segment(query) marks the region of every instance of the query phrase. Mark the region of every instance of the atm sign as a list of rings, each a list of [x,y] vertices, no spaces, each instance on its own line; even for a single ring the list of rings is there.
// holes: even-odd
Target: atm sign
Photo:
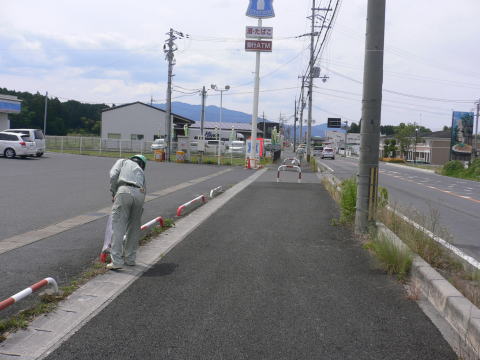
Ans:
[[[248,51],[272,52],[272,41],[258,40],[245,40],[245,50]]]

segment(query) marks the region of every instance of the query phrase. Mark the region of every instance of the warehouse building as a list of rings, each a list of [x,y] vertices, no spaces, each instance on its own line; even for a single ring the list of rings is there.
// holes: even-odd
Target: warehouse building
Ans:
[[[136,101],[137,102],[120,105],[102,111],[101,137],[111,139],[152,141],[158,138],[165,138],[167,135],[167,129],[166,112],[160,108]],[[184,125],[190,126],[194,121],[172,113],[171,115],[173,123],[173,138],[175,139],[177,135],[184,135]]]

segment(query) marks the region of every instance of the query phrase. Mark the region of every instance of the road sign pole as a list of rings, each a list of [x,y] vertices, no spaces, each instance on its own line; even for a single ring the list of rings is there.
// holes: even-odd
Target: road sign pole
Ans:
[[[258,109],[259,103],[259,87],[260,79],[259,75],[260,69],[260,56],[261,52],[257,50],[256,55],[255,75],[254,96],[252,117],[251,140],[251,150],[249,156],[249,164],[255,163],[256,155],[257,128]],[[258,21],[258,26],[262,28],[262,20],[261,17]]]

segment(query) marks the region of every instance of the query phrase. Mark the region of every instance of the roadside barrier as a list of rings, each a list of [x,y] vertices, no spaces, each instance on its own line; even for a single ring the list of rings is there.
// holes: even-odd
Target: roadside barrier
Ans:
[[[210,191],[210,198],[212,198],[218,194],[222,192],[223,192],[223,190],[222,186],[220,186],[215,188]]]
[[[58,286],[56,282],[53,278],[48,277],[36,283],[25,289],[5,300],[0,303],[0,311],[15,303],[18,301],[23,299],[34,292],[45,286],[49,285],[49,284],[53,286],[55,293],[58,293]]]
[[[141,226],[141,228],[140,228],[142,231],[147,229],[157,223],[159,223],[161,227],[164,227],[164,221],[162,217],[158,217],[154,219],[153,219],[150,221]]]
[[[111,250],[112,240],[112,220],[110,216],[107,222],[107,228],[105,236],[104,243],[100,256],[99,261],[106,264]],[[158,217],[151,220],[140,227],[141,231],[145,230],[158,223],[163,229],[164,225],[164,221],[162,217]]]
[[[282,165],[278,168],[277,175],[277,182],[281,181],[280,180],[280,172],[283,171],[287,171],[290,169],[295,169],[298,173],[298,183],[300,183],[301,182],[302,172],[301,168],[299,166],[295,165]]]
[[[283,165],[287,165],[287,163],[287,162],[291,162],[288,165],[293,165],[300,166],[301,164],[300,160],[297,158],[285,158],[282,163]]]
[[[183,215],[182,214],[182,211],[186,209],[188,207],[192,205],[201,201],[202,203],[206,203],[206,199],[204,195],[200,195],[192,200],[178,207],[176,215],[179,216]]]

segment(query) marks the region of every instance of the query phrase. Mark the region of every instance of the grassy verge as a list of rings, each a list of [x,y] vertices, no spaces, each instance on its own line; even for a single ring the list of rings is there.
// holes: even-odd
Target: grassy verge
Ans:
[[[480,307],[480,271],[464,264],[448,250],[431,238],[420,229],[403,220],[399,214],[399,210],[395,207],[387,208],[388,196],[386,189],[379,188],[379,192],[377,220],[381,222],[401,239],[413,253],[417,254],[438,271],[469,300],[478,307]],[[401,281],[406,279],[411,266],[410,255],[397,247],[386,244],[386,239],[378,236],[375,231],[367,236],[364,246],[378,258],[382,267],[387,273],[396,274]],[[341,190],[325,179],[323,184],[335,200],[340,204],[341,212],[340,223],[348,225],[353,224],[356,199],[356,185],[352,178],[341,183]],[[415,219],[416,223],[432,232],[447,241],[452,242],[452,238],[446,229],[440,226],[438,210],[430,209],[429,214],[422,214],[412,209],[402,209],[401,213],[408,213],[410,218]]]
[[[439,173],[443,175],[453,177],[471,180],[480,181],[480,159],[477,159],[472,162],[468,168],[465,168],[462,162],[458,161],[459,160],[450,161],[443,166],[440,170]]]
[[[59,294],[53,294],[44,293],[39,295],[40,299],[40,303],[11,317],[7,319],[0,320],[0,343],[4,341],[9,334],[21,329],[26,328],[30,322],[40,315],[51,312],[56,309],[59,303],[70,295],[80,287],[91,279],[108,271],[104,264],[97,259],[85,270],[76,278],[66,285],[59,288]],[[169,219],[164,219],[164,227],[153,227],[140,241],[140,246],[144,245],[169,228],[174,226],[173,220]]]

